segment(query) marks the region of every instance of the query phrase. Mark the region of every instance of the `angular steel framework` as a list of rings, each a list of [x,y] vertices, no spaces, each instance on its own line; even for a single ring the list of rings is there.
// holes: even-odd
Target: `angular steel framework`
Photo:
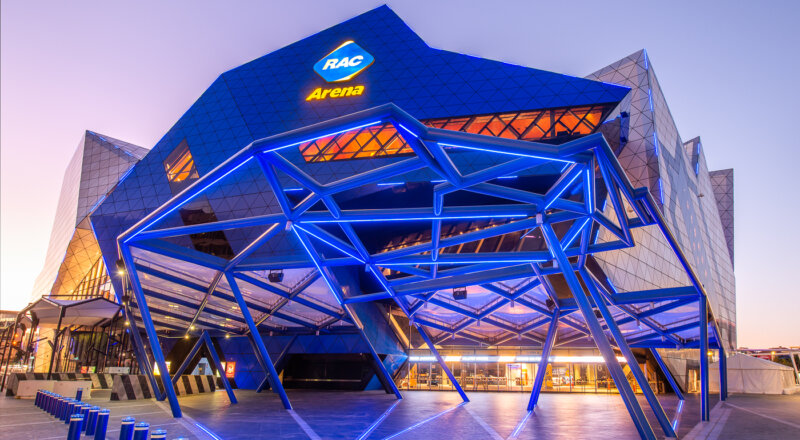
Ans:
[[[181,412],[156,332],[156,324],[189,332],[197,326],[211,333],[232,331],[201,319],[201,312],[221,314],[205,306],[210,297],[236,302],[242,315],[223,314],[241,326],[237,333],[250,336],[273,390],[279,394],[287,410],[292,408],[258,332],[268,316],[280,316],[280,307],[266,308],[250,302],[239,286],[244,282],[330,316],[328,324],[339,320],[354,324],[368,345],[385,388],[401,397],[352,307],[360,301],[389,301],[405,313],[465,402],[469,399],[437,351],[436,344],[480,321],[506,331],[506,338],[526,338],[542,344],[541,366],[545,366],[560,323],[577,329],[583,338],[590,336],[601,353],[624,402],[642,438],[656,438],[613,351],[621,351],[666,436],[675,437],[674,430],[634,357],[630,347],[650,348],[660,362],[656,348],[695,348],[700,350],[703,412],[703,420],[708,420],[708,350],[711,345],[725,353],[716,336],[709,340],[708,328],[716,324],[707,305],[705,290],[669,228],[652,196],[645,188],[633,188],[604,137],[599,132],[557,145],[465,133],[426,126],[391,103],[251,143],[120,235],[117,246],[127,269],[130,287],[175,417]],[[414,153],[386,165],[323,184],[284,156],[288,149],[339,133],[391,123]],[[690,285],[646,291],[619,293],[587,265],[591,255],[634,247],[632,228],[658,227],[684,269]],[[281,207],[281,213],[222,220],[198,225],[171,227],[160,226],[170,214],[216,185],[254,164],[261,169]],[[143,251],[213,270],[217,275],[210,286],[198,286],[173,276],[174,283],[207,293],[201,304],[185,304],[197,309],[186,327],[153,321],[147,299],[173,300],[143,287],[139,274],[170,277],[136,261],[134,253]],[[421,175],[421,169],[431,175],[432,199],[415,201],[414,205],[386,208],[342,206],[336,197],[349,191],[381,185],[404,185]],[[262,282],[253,272],[306,267],[323,280],[343,313]],[[229,261],[174,244],[168,239],[205,232],[257,227],[264,228],[261,235]],[[369,250],[357,226],[378,221],[388,226],[430,225],[430,239],[390,250]],[[459,253],[443,252],[447,247],[519,231],[539,234],[545,247],[534,251]],[[493,305],[477,313],[450,302],[435,299],[435,291],[483,285],[499,297]],[[248,259],[251,254],[284,231],[304,251],[305,259],[268,258]],[[523,293],[545,282],[548,275],[562,275],[573,298],[559,298],[549,289],[552,301],[546,306],[523,298]],[[336,270],[354,266],[367,273],[382,289],[378,292],[363,293],[344,287]],[[545,191],[535,192],[502,183],[505,175],[539,172],[557,175]],[[501,306],[515,303],[537,314],[525,324],[509,324],[492,316]],[[697,305],[696,319],[670,326],[651,321],[656,314]],[[442,224],[452,220],[494,219],[490,225],[442,238]],[[418,312],[429,303],[464,316],[463,322],[451,325],[425,318]],[[463,173],[453,156],[475,151],[494,159],[487,166]],[[538,369],[527,410],[533,411],[542,387],[545,368]],[[646,326],[650,332],[627,338],[619,326],[633,322]],[[529,285],[507,291],[491,283],[529,277]],[[286,181],[301,185],[302,196],[296,203],[286,195]],[[474,193],[493,203],[472,203],[451,196],[457,193]],[[614,240],[596,240],[599,229],[612,233]],[[314,331],[315,326],[289,315],[282,316]],[[220,291],[219,286],[224,279],[232,295]],[[255,320],[251,310],[262,312],[266,317]],[[697,337],[685,337],[687,330],[697,330]],[[543,336],[533,330],[547,326]],[[203,333],[203,340],[210,345],[209,333]],[[627,305],[651,305],[634,310]],[[606,199],[614,210],[605,209]],[[126,309],[132,322],[136,316]],[[155,382],[150,368],[144,368]],[[440,332],[436,339],[429,331]]]

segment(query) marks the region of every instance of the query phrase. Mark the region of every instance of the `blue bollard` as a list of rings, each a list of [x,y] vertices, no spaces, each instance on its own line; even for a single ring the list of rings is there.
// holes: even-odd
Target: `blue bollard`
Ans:
[[[74,414],[70,416],[69,430],[67,436],[67,440],[80,440],[81,435],[82,431],[83,419],[83,414]]]
[[[122,440],[132,440],[135,420],[133,417],[124,417],[121,422],[120,434],[119,439]]]
[[[39,389],[36,393],[35,398],[35,406],[39,408],[39,404],[41,396],[42,391],[40,390]]]
[[[91,406],[89,410],[85,425],[86,425],[85,430],[87,436],[94,435],[97,422],[97,418],[99,410],[99,407],[95,406]]]
[[[150,437],[151,440],[165,440],[166,438],[167,431],[162,429],[158,429],[153,431]]]
[[[92,406],[88,404],[84,403],[83,403],[80,408],[80,414],[83,415],[84,419],[82,430],[85,431],[88,423],[88,413],[90,409]]]
[[[59,396],[54,400],[51,415],[57,418],[60,417],[60,413],[61,407],[63,404],[63,396]]]
[[[82,398],[83,388],[81,387],[80,386],[77,390],[75,400],[80,401]]]
[[[133,440],[147,440],[149,431],[149,423],[144,422],[140,422],[135,425],[134,429]]]
[[[101,409],[97,414],[94,435],[94,440],[106,440],[106,434],[110,413],[109,409]]]
[[[71,400],[67,403],[67,407],[65,412],[65,416],[64,420],[65,424],[69,424],[70,422],[70,417],[74,414],[76,413],[76,408],[80,403],[74,400],[75,399],[69,399]]]
[[[49,415],[53,415],[53,409],[54,404],[57,400],[57,396],[55,394],[51,394],[46,401],[44,409]]]
[[[71,399],[67,398],[62,398],[61,404],[59,406],[59,411],[56,417],[60,420],[66,420],[68,408],[68,406],[71,402],[70,403]]]
[[[51,398],[48,407],[48,412],[51,416],[55,416],[61,397],[60,395],[54,394]]]

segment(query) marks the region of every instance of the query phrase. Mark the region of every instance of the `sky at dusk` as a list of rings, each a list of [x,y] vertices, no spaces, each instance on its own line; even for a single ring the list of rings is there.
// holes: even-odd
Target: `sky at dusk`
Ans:
[[[797,269],[800,235],[795,232],[799,213],[794,180],[800,173],[797,134],[800,94],[797,77],[800,66],[800,1],[743,2],[639,2],[429,1],[388,2],[394,11],[432,47],[581,77],[645,47],[684,141],[700,134],[710,169],[735,168],[735,241],[739,346],[800,345],[800,294],[791,272]],[[28,303],[35,279],[42,267],[65,168],[85,129],[151,148],[219,74],[382,4],[378,1],[155,1],[117,2],[4,0],[1,5],[0,55],[0,309],[19,309]]]

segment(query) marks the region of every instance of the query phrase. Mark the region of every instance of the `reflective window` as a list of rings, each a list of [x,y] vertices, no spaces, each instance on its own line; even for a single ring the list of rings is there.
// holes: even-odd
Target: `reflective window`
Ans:
[[[431,119],[421,121],[431,127],[455,131],[460,131],[491,136],[532,141],[549,140],[553,141],[564,140],[574,136],[590,134],[594,132],[611,108],[610,104],[559,109],[553,109]],[[320,162],[405,155],[414,153],[390,122],[330,136],[301,144],[299,148],[306,162]]]
[[[168,180],[171,186],[175,186],[181,189],[186,186],[185,184],[199,178],[199,174],[195,166],[193,158],[187,142],[183,140],[164,161],[164,165]],[[179,192],[175,187],[172,192]]]

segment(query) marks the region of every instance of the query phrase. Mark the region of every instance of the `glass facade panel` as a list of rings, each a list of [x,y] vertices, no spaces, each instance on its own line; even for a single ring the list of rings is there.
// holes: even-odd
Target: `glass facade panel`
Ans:
[[[531,392],[541,354],[525,352],[521,349],[498,350],[452,349],[439,352],[452,372],[465,391],[494,391]],[[617,389],[599,353],[593,350],[580,349],[553,353],[546,369],[542,390],[552,392],[603,393],[616,393]],[[452,390],[456,389],[428,350],[412,350],[409,357],[409,368],[397,380],[398,388],[412,390]],[[644,363],[639,365],[645,373],[653,390],[657,392],[665,392],[665,386],[657,377],[651,365]],[[635,392],[640,393],[641,389],[633,377],[623,357],[616,356]]]
[[[598,105],[561,109],[554,109],[423,120],[424,124],[432,127],[498,137],[536,141],[547,139],[558,140],[593,133],[611,107],[607,105]],[[414,154],[413,150],[397,132],[394,126],[389,122],[329,136],[301,144],[299,148],[306,162],[321,162]],[[185,162],[180,162],[176,156],[174,174],[176,179],[187,175]]]

